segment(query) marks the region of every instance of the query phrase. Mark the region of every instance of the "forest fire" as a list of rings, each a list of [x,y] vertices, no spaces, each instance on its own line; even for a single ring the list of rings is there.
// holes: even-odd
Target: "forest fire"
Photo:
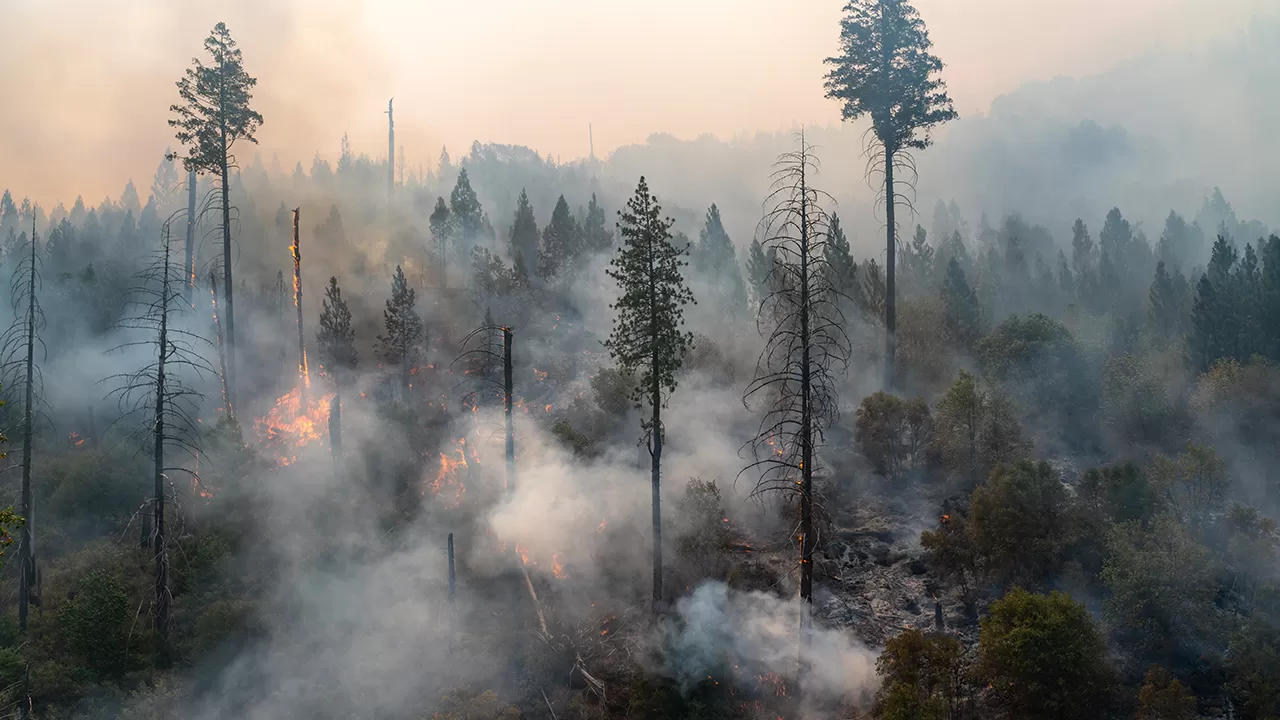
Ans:
[[[304,406],[300,389],[295,388],[279,399],[269,413],[254,424],[261,443],[280,447],[299,448],[323,438],[327,428],[330,402],[335,394],[329,393],[318,399],[308,399]],[[279,463],[282,467],[296,461],[296,456],[280,457]]]
[[[439,496],[447,489],[453,489],[454,499],[453,507],[459,507],[467,487],[459,476],[459,472],[470,467],[467,458],[467,448],[465,438],[459,438],[451,456],[443,452],[439,453],[440,459],[440,465],[436,476],[431,486],[432,495]]]

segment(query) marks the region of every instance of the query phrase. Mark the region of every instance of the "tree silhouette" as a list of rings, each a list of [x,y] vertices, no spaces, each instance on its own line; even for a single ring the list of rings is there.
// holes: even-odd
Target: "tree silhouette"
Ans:
[[[671,231],[674,220],[662,217],[662,210],[642,176],[635,192],[620,215],[618,229],[622,242],[607,272],[618,284],[622,296],[610,307],[616,312],[610,337],[604,344],[621,369],[638,377],[632,398],[638,408],[647,402],[651,410],[650,419],[641,422],[651,457],[653,553],[653,604],[655,613],[661,610],[663,599],[660,488],[660,472],[664,435],[661,411],[677,384],[676,375],[692,342],[692,334],[682,330],[684,305],[696,302],[685,284],[682,273],[688,248],[673,246]]]
[[[886,219],[885,386],[892,387],[895,363],[896,299],[896,204],[901,201],[909,206],[909,199],[900,198],[895,187],[895,171],[905,171],[908,185],[914,184],[915,166],[910,150],[923,150],[931,144],[931,129],[957,117],[943,81],[937,76],[945,65],[929,51],[932,45],[923,20],[908,0],[850,0],[844,8],[845,14],[841,22],[840,54],[825,61],[831,68],[826,78],[826,96],[841,101],[843,118],[848,122],[870,115],[871,125],[867,147],[868,177],[883,172],[882,196],[877,200],[884,205]]]
[[[225,24],[219,22],[204,43],[212,64],[206,66],[198,57],[177,83],[181,104],[173,104],[170,109],[176,116],[168,121],[170,126],[177,128],[176,139],[188,149],[182,163],[188,171],[212,173],[217,179],[220,197],[224,294],[224,317],[227,361],[228,411],[235,405],[235,336],[233,291],[232,224],[230,197],[231,169],[237,167],[232,149],[240,139],[256,144],[255,132],[263,122],[262,116],[248,106],[257,81],[244,70],[241,53]]]
[[[408,286],[402,268],[397,265],[393,280],[391,297],[387,299],[384,313],[385,335],[377,336],[378,344],[377,355],[388,366],[400,367],[402,392],[407,396],[410,384],[410,375],[420,352],[424,336],[424,326],[416,310],[416,291]]]
[[[840,305],[841,294],[833,287],[827,249],[830,238],[830,217],[819,203],[830,198],[812,185],[820,164],[801,132],[797,150],[783,154],[775,164],[772,187],[760,227],[761,244],[774,259],[768,281],[769,293],[761,304],[757,321],[767,344],[758,359],[755,377],[744,392],[744,405],[759,396],[767,408],[756,435],[747,445],[754,460],[743,472],[759,472],[755,493],[779,492],[789,499],[798,496],[801,517],[795,535],[800,538],[800,593],[803,606],[801,624],[801,675],[805,674],[811,632],[813,592],[813,556],[818,540],[814,531],[815,494],[813,484],[816,451],[823,441],[825,431],[838,417],[837,377],[846,369],[851,350]]]

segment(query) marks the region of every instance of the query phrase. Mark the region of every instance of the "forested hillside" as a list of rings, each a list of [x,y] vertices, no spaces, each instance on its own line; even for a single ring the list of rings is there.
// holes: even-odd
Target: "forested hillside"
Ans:
[[[75,197],[46,210],[15,187],[0,194],[0,258],[11,293],[0,315],[0,426],[3,430],[0,599],[0,703],[13,718],[497,718],[1280,719],[1280,237],[1210,186],[1161,204],[1162,226],[1143,226],[1118,200],[1081,202],[1110,209],[1063,223],[1058,198],[990,215],[992,180],[965,185],[930,155],[934,134],[957,118],[922,19],[904,0],[854,0],[847,9],[826,89],[856,132],[818,129],[736,143],[657,137],[609,156],[562,163],[524,147],[478,142],[417,171],[394,162],[394,104],[388,104],[388,156],[356,154],[343,136],[338,161],[283,167],[256,154],[255,65],[220,22],[188,68],[174,68],[173,142],[151,179],[95,204]],[[1125,132],[1065,117],[1082,168],[1134,148]],[[846,187],[850,168],[823,169],[830,157],[866,163],[871,191]],[[962,131],[982,135],[1012,120],[997,114]],[[1133,195],[1149,213],[1156,180]],[[1093,191],[1085,171],[1059,187]],[[678,159],[715,170],[681,173]]]

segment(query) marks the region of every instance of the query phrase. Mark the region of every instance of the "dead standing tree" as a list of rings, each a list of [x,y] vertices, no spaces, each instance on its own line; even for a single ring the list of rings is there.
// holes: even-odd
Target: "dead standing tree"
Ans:
[[[42,362],[47,352],[38,334],[45,328],[45,318],[36,295],[41,286],[41,256],[37,251],[38,240],[34,223],[26,247],[17,247],[21,259],[15,267],[11,280],[11,303],[16,320],[0,339],[0,371],[3,375],[4,403],[12,405],[20,396],[22,412],[21,516],[24,520],[19,539],[19,581],[18,618],[20,631],[26,632],[30,604],[39,605],[37,573],[34,549],[35,527],[32,487],[33,440],[36,420],[48,418],[43,411],[43,381],[37,354]]]
[[[138,275],[138,283],[134,289],[133,312],[119,322],[118,327],[133,337],[115,348],[116,352],[150,350],[156,358],[136,371],[107,378],[116,385],[109,394],[119,402],[122,420],[138,419],[134,434],[152,450],[154,491],[150,503],[150,540],[155,562],[154,591],[155,624],[160,644],[157,650],[158,663],[169,662],[168,635],[172,600],[169,590],[168,533],[166,527],[166,500],[171,500],[176,510],[180,507],[176,489],[168,476],[170,472],[196,473],[188,468],[167,465],[166,449],[171,447],[194,458],[198,452],[197,408],[204,396],[186,380],[203,380],[217,374],[201,354],[210,341],[175,322],[183,306],[182,299],[185,271],[171,262],[170,224],[163,227],[163,244],[154,263]]]
[[[812,185],[820,164],[801,132],[798,150],[783,154],[776,163],[764,218],[760,224],[761,244],[774,259],[767,280],[768,291],[759,308],[758,325],[767,343],[758,360],[756,374],[743,395],[748,408],[753,399],[762,400],[766,410],[757,435],[747,445],[754,460],[742,473],[758,473],[755,494],[778,492],[789,498],[798,496],[801,517],[794,536],[799,540],[801,616],[800,671],[802,679],[807,669],[807,649],[811,641],[813,589],[813,556],[818,541],[813,524],[817,504],[813,485],[817,448],[822,444],[824,430],[838,418],[837,378],[846,370],[851,350],[840,303],[841,295],[831,283],[824,250],[828,242],[829,217],[821,204],[831,199]]]

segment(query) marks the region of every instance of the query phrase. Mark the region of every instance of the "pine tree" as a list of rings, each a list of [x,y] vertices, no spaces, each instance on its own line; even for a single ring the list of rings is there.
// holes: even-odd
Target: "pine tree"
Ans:
[[[612,250],[614,245],[614,234],[608,226],[604,210],[593,193],[582,225],[583,229],[584,244],[588,252],[600,253]]]
[[[841,101],[843,118],[849,122],[870,115],[876,147],[883,155],[884,189],[887,241],[886,253],[885,356],[884,374],[886,387],[892,386],[895,365],[896,299],[896,207],[898,200],[895,184],[895,170],[915,168],[909,151],[926,149],[931,143],[930,130],[958,116],[939,76],[944,66],[941,60],[929,52],[932,44],[920,13],[906,0],[849,0],[841,24],[841,55],[825,60],[832,67],[826,78],[826,96]]]
[[[981,335],[982,324],[981,315],[981,308],[976,294],[969,285],[964,273],[956,259],[952,258],[947,267],[940,296],[944,306],[944,331],[947,341],[957,348],[965,350],[971,350]]]
[[[340,390],[345,383],[348,373],[356,368],[358,361],[358,353],[355,347],[355,333],[352,324],[352,315],[343,297],[336,277],[331,277],[323,302],[317,339],[319,358],[322,364],[333,376],[336,384]]]
[[[402,269],[398,264],[393,279],[391,297],[387,299],[384,314],[385,335],[378,335],[377,357],[386,365],[400,368],[402,392],[407,396],[410,385],[410,376],[420,354],[424,337],[424,326],[416,311],[416,291],[408,286]]]
[[[574,269],[578,257],[582,248],[581,231],[563,195],[560,195],[548,223],[542,232],[542,245],[538,255],[538,275],[548,281]]]
[[[857,265],[852,258],[849,242],[841,226],[838,214],[832,212],[828,232],[828,239],[823,248],[824,255],[823,259],[829,276],[827,281],[837,293],[848,298],[853,298],[857,293]]]
[[[642,176],[634,195],[620,214],[618,229],[622,242],[607,273],[619,284],[620,297],[611,307],[616,313],[611,334],[605,345],[621,370],[634,375],[638,380],[632,397],[638,408],[648,403],[652,416],[641,424],[648,442],[651,459],[653,554],[653,604],[656,613],[664,604],[663,585],[660,494],[660,472],[664,433],[660,412],[677,386],[676,376],[692,343],[692,334],[682,330],[684,306],[695,301],[681,274],[688,248],[671,244],[673,219],[662,217],[662,210]]]
[[[768,293],[767,283],[773,264],[773,256],[766,252],[758,239],[754,239],[750,247],[747,263],[747,274],[755,304],[758,305]]]
[[[1262,261],[1259,317],[1263,336],[1270,339],[1270,343],[1261,350],[1274,361],[1280,361],[1280,236],[1272,234],[1261,246],[1261,257]]]
[[[258,144],[254,134],[263,122],[262,116],[248,106],[257,81],[244,70],[241,53],[225,24],[219,22],[203,45],[213,61],[208,67],[197,58],[177,85],[182,104],[172,105],[170,109],[177,116],[167,122],[177,129],[176,138],[189,151],[182,159],[186,171],[213,173],[219,181],[223,248],[224,316],[227,362],[227,382],[232,394],[229,409],[234,406],[236,342],[234,320],[230,189],[231,171],[236,165],[232,150],[238,140]]]
[[[538,252],[539,232],[533,209],[528,199],[526,191],[522,188],[518,201],[512,226],[509,233],[509,252],[513,262],[519,261],[525,269],[535,266]]]
[[[717,306],[727,314],[730,321],[726,329],[731,337],[736,334],[737,318],[747,304],[747,294],[733,243],[723,226],[717,205],[712,204],[708,211],[692,256],[694,267],[711,281],[715,290]]]
[[[453,239],[455,232],[454,223],[448,206],[443,197],[439,197],[429,218],[429,225],[432,237],[436,245],[439,268],[439,283],[442,288],[448,288],[448,260],[453,244]]]
[[[458,177],[450,197],[450,210],[457,232],[458,240],[465,244],[474,243],[484,232],[484,212],[477,195],[471,185],[467,171],[465,167],[459,170]],[[469,246],[464,250],[469,254]]]

